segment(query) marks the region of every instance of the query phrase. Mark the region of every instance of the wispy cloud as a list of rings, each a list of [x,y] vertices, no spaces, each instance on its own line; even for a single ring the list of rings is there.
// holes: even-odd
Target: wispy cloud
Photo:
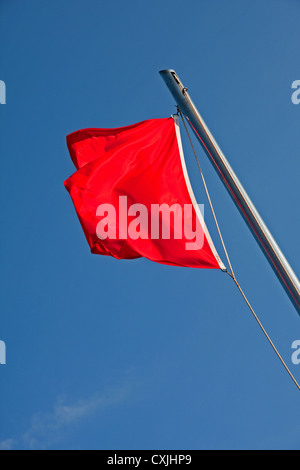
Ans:
[[[13,439],[6,439],[8,440],[0,441],[0,450],[11,450],[13,449],[13,445],[14,443]]]
[[[44,413],[35,413],[32,418],[29,426],[25,433],[16,439],[7,439],[0,442],[0,450],[24,449],[33,450],[43,450],[60,441],[68,431],[88,417],[105,410],[110,407],[121,403],[127,400],[130,395],[130,386],[127,384],[104,394],[97,394],[87,399],[83,399],[73,403],[68,403],[64,400],[58,399],[50,412]]]

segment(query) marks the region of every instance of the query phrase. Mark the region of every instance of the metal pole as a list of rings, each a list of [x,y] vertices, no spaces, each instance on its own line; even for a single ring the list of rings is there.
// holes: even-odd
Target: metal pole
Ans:
[[[197,110],[185,88],[174,70],[163,70],[160,73],[165,82],[182,112],[186,117],[200,143],[220,177],[251,231],[294,305],[300,316],[300,282],[272,236],[246,192],[212,135],[201,116]]]

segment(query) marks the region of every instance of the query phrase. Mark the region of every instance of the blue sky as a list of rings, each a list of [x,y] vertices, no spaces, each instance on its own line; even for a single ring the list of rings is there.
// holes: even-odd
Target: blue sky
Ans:
[[[125,126],[145,119],[167,117],[175,110],[173,99],[157,71],[174,67],[274,236],[299,276],[299,237],[299,136],[300,106],[292,105],[292,81],[300,80],[299,55],[299,1],[287,0],[264,2],[257,0],[163,0],[141,1],[51,0],[0,0],[0,77],[7,85],[7,104],[0,107],[1,199],[0,272],[1,298],[0,337],[7,345],[7,366],[0,365],[0,449],[300,449],[299,394],[256,324],[229,277],[220,272],[167,267],[144,260],[122,261],[91,255],[63,182],[74,170],[64,141],[67,134],[80,128]],[[241,285],[296,378],[300,381],[300,366],[292,365],[292,342],[300,339],[300,319],[202,150],[197,148],[230,256]],[[190,148],[183,137],[187,163],[198,202],[206,204],[206,221],[220,253],[221,249]]]

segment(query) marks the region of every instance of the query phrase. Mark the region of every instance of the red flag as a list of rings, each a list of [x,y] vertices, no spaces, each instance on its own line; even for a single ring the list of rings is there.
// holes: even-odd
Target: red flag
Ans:
[[[188,177],[183,153],[177,116],[169,118],[148,120],[127,127],[112,129],[88,129],[75,132],[66,138],[71,157],[78,170],[64,183],[70,194],[92,253],[112,256],[118,259],[132,259],[142,257],[164,264],[189,267],[225,269],[214,246],[206,226],[200,209],[196,202]]]

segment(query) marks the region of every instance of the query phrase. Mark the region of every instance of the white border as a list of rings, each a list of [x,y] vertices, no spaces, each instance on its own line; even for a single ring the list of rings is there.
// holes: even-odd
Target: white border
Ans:
[[[190,181],[188,174],[185,160],[184,156],[182,143],[179,125],[179,120],[177,114],[171,117],[173,117],[175,125],[176,136],[181,160],[182,168],[185,180],[190,197],[194,208],[204,232],[212,252],[218,262],[219,266],[222,271],[226,271],[227,270],[220,257],[214,245],[209,232],[206,225],[203,217],[196,200]]]

